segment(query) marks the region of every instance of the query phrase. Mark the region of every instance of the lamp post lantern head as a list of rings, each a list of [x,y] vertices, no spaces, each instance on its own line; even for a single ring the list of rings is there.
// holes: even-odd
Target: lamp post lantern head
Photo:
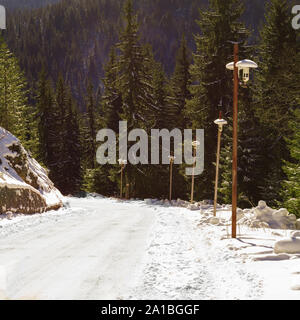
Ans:
[[[127,165],[127,160],[119,159],[118,161],[120,166],[124,166]]]
[[[176,158],[175,156],[170,156],[168,157],[170,161],[170,163],[174,163],[174,162]]]
[[[240,60],[237,64],[237,68],[238,66],[239,70],[242,70],[243,72],[242,80],[244,85],[250,80],[250,70],[251,68],[255,69],[258,68],[258,65],[254,62],[251,60],[246,59],[241,61]]]
[[[226,120],[222,119],[218,119],[213,122],[220,127],[224,127],[223,126],[228,124],[228,122]]]
[[[236,67],[238,68],[239,72],[239,74],[242,69],[243,74],[242,77],[242,83],[245,87],[250,78],[250,69],[254,69],[258,68],[258,66],[254,61],[247,59],[243,60],[242,60],[236,63]],[[227,63],[226,68],[229,70],[233,71],[234,69],[234,62],[232,62],[228,64]]]
[[[199,145],[200,147],[200,142],[198,141],[193,141],[192,143],[192,147],[196,149]]]

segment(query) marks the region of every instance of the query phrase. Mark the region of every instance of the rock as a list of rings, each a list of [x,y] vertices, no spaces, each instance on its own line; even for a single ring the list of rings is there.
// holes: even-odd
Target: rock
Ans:
[[[0,170],[1,174],[0,183],[0,214],[10,212],[28,214],[41,213],[50,210],[56,210],[63,207],[63,197],[60,192],[56,189],[53,183],[48,177],[48,172],[40,166],[38,162],[32,158],[30,154],[26,151],[17,138],[7,131],[0,127],[0,151]]]
[[[300,254],[300,238],[290,238],[292,239],[287,239],[276,242],[274,248],[274,252],[277,254],[283,253],[292,254]]]

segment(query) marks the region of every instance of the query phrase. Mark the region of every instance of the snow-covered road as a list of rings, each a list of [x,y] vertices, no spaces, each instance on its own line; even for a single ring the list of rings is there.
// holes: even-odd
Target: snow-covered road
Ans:
[[[155,216],[152,209],[138,205],[128,205],[106,200],[80,200],[72,199],[71,204],[72,209],[62,210],[56,213],[48,213],[44,215],[17,218],[2,226],[0,230],[0,290],[2,298],[15,299],[116,299],[129,290],[134,283],[135,274],[146,249],[149,231]]]
[[[163,299],[300,299],[300,272],[299,255],[284,257],[283,261],[277,261],[279,257],[273,257],[273,246],[275,241],[287,235],[289,231],[257,230],[242,227],[242,234],[237,241],[227,238],[228,227],[224,226],[215,226],[206,222],[208,212],[190,211],[185,208],[148,205],[146,201],[119,202],[115,200],[96,198],[80,199],[68,198],[69,206],[57,212],[49,212],[42,215],[27,216],[21,215],[10,220],[0,215],[0,299]],[[223,211],[218,214],[230,215],[230,211]]]

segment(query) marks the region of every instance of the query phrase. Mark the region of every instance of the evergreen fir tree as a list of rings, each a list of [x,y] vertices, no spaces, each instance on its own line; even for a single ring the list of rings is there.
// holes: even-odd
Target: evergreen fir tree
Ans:
[[[0,82],[0,125],[14,134],[18,138],[19,138],[26,149],[32,152],[33,156],[37,155],[38,136],[37,127],[36,111],[28,102],[28,92],[25,78],[18,64],[17,60],[8,48],[5,42],[0,37],[0,71],[1,75]]]
[[[65,121],[66,131],[66,138],[64,141],[65,158],[64,165],[64,172],[65,182],[64,193],[73,195],[78,193],[80,191],[82,175],[81,177],[81,156],[80,152],[81,148],[80,141],[80,135],[78,115],[77,108],[72,97],[70,89],[68,89],[67,98],[67,105]]]
[[[49,176],[59,190],[64,193],[66,187],[64,174],[65,176],[65,168],[67,149],[65,146],[65,141],[67,138],[67,132],[65,124],[66,123],[67,97],[67,92],[63,77],[60,74],[56,87],[55,100],[52,107],[51,117],[50,118],[51,124],[51,128],[49,131],[49,143],[48,166],[50,171]]]
[[[233,46],[231,41],[240,41],[240,57],[242,58],[245,54],[244,45],[249,34],[240,20],[243,10],[241,1],[237,0],[221,1],[223,0],[211,0],[209,8],[207,11],[200,12],[200,18],[197,22],[201,30],[201,34],[195,36],[196,48],[196,52],[193,56],[195,61],[191,67],[191,72],[193,84],[190,89],[193,97],[187,102],[186,109],[186,115],[195,130],[201,128],[205,129],[205,172],[198,178],[196,190],[202,199],[207,198],[212,199],[213,197],[215,170],[214,164],[216,155],[217,130],[214,121],[217,117],[220,110],[228,118],[232,112],[232,94],[233,90],[232,79],[232,72],[228,72],[225,67],[228,62],[232,61]],[[219,104],[222,99],[223,103],[223,109],[219,110]]]
[[[133,10],[132,0],[127,0],[124,8],[126,25],[120,36],[120,42],[118,46],[120,53],[118,64],[119,89],[122,96],[122,107],[121,120],[128,120],[128,130],[130,131],[135,128],[142,128],[146,130],[150,129],[154,119],[153,115],[155,108],[153,100],[152,76],[149,72],[149,63],[151,60],[151,55],[149,55],[149,48],[141,46],[139,42],[137,17],[134,15]],[[143,166],[139,165],[135,166],[128,164],[126,171],[126,180],[130,183],[132,196],[136,196],[145,191],[149,185],[147,166]],[[129,144],[129,148],[132,146]]]
[[[290,131],[288,123],[291,118],[293,111],[297,106],[295,95],[299,94],[300,86],[300,77],[299,42],[297,42],[296,32],[291,26],[291,20],[289,7],[286,0],[271,0],[267,7],[266,23],[261,32],[261,43],[259,47],[260,65],[259,71],[255,81],[256,113],[264,129],[267,147],[264,152],[265,162],[265,166],[261,173],[264,184],[261,187],[262,197],[271,204],[275,205],[277,201],[281,201],[280,192],[282,182],[285,178],[282,160],[288,160],[289,154],[285,139],[289,137]]]
[[[122,97],[120,92],[118,88],[117,79],[118,81],[117,68],[117,59],[115,51],[115,48],[112,48],[110,54],[109,60],[105,68],[105,77],[103,81],[104,83],[104,94],[102,99],[102,103],[104,112],[104,123],[105,127],[114,130],[117,134],[119,130],[119,121],[121,120],[120,115],[122,111]]]
[[[88,134],[84,142],[86,147],[85,151],[85,155],[87,163],[87,167],[91,169],[94,169],[96,164],[96,136],[97,132],[98,112],[97,114],[95,99],[93,91],[93,87],[91,83],[89,83],[87,93],[86,105],[87,133]]]
[[[176,58],[175,70],[170,82],[170,91],[168,112],[169,124],[170,129],[178,128],[182,130],[186,129],[187,122],[185,118],[185,113],[184,113],[186,101],[191,98],[190,88],[191,82],[191,77],[189,69],[191,63],[186,41],[183,36]]]
[[[159,129],[169,128],[169,116],[167,108],[167,80],[161,64],[156,63],[152,65],[153,71],[153,94],[154,104],[157,111],[155,113],[155,127]]]
[[[248,207],[253,207],[257,205],[258,201],[262,199],[260,187],[262,184],[261,173],[265,165],[262,154],[265,149],[265,143],[263,129],[255,115],[255,110],[252,96],[254,92],[248,88],[241,88],[239,100],[239,125],[238,148],[238,205],[243,208]],[[232,198],[232,118],[228,119],[229,125],[224,127],[223,138],[223,146],[221,152],[221,191],[219,196],[223,203],[231,204]]]
[[[49,154],[51,153],[50,148],[51,150],[50,132],[52,128],[52,123],[51,118],[54,101],[54,96],[52,87],[50,82],[47,78],[45,69],[43,68],[40,74],[39,79],[37,86],[36,104],[38,120],[39,143],[38,148],[39,148],[38,153],[37,160],[47,167],[49,164]]]
[[[129,130],[136,128],[147,128],[147,117],[153,115],[153,102],[149,96],[149,86],[151,86],[151,79],[149,79],[149,73],[147,73],[147,64],[145,58],[145,52],[139,42],[137,16],[134,15],[133,10],[132,0],[127,0],[124,8],[125,14],[126,26],[120,36],[120,42],[118,46],[120,53],[118,64],[119,85],[122,96],[123,105],[121,118],[128,121],[128,126]]]
[[[291,161],[285,163],[283,169],[288,179],[284,181],[282,187],[282,196],[284,200],[284,206],[292,213],[300,217],[300,110],[299,108],[295,110],[293,119],[289,122],[289,127],[293,133],[291,139],[287,140],[290,153],[291,157]]]

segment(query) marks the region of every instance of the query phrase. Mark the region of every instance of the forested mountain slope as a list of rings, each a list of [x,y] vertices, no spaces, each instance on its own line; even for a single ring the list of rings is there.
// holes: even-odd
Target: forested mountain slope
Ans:
[[[33,10],[17,11],[8,10],[8,29],[6,35],[8,44],[11,50],[17,55],[30,83],[35,81],[43,65],[55,82],[60,72],[61,72],[77,98],[81,97],[86,90],[87,79],[91,79],[95,87],[99,86],[103,73],[103,66],[107,60],[109,50],[118,40],[121,23],[120,18],[124,1],[120,0],[62,0],[52,5]],[[141,40],[152,45],[156,59],[162,63],[167,73],[172,73],[174,66],[176,53],[181,38],[184,33],[189,47],[194,49],[194,42],[193,35],[199,31],[195,21],[199,16],[198,10],[207,6],[208,0],[139,0],[134,2],[138,11],[141,33]],[[246,11],[244,18],[249,28],[254,30],[254,35],[258,34],[257,29],[263,19],[265,0],[244,0]],[[56,2],[55,0],[43,1],[34,0],[30,1],[8,1],[1,2],[9,8],[22,7],[36,7],[49,2]]]

